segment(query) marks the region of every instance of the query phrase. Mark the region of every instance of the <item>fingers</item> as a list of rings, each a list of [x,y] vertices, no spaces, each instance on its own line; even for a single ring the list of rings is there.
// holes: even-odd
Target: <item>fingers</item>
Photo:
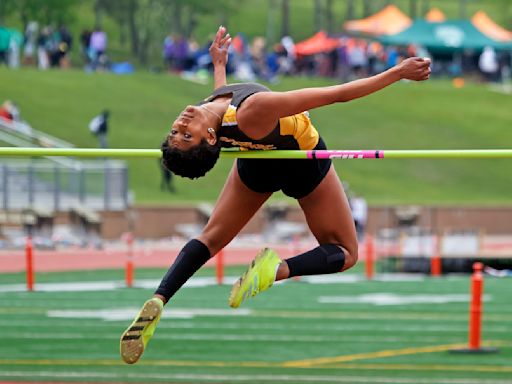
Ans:
[[[222,47],[226,46],[226,48],[229,47],[229,46],[231,42],[231,37],[229,33],[221,40],[220,45],[220,47]]]
[[[418,80],[422,81],[427,80],[430,78],[431,71],[430,67],[426,67],[428,68],[422,70]]]
[[[218,30],[216,34],[214,42],[217,46],[217,47],[221,48],[228,43],[228,45],[231,41],[231,37],[229,33],[226,34],[227,30],[225,26],[220,25]]]
[[[432,61],[428,58],[412,57],[410,59],[414,64],[420,68],[426,68],[430,66],[431,62]]]

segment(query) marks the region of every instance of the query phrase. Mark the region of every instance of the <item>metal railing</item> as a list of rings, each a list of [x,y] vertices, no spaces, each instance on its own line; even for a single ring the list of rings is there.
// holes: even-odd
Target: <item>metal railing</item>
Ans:
[[[128,170],[125,162],[113,160],[75,161],[69,158],[69,163],[65,165],[42,159],[35,160],[5,160],[0,162],[0,206],[4,211],[33,208],[56,211],[69,210],[79,206],[94,210],[122,210],[130,205],[131,200],[128,188]]]

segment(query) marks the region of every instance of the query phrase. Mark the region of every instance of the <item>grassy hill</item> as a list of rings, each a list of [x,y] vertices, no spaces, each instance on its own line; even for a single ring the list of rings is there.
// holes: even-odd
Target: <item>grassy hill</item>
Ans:
[[[170,75],[143,73],[122,77],[106,73],[87,74],[80,71],[50,71],[45,73],[27,69],[12,71],[0,68],[0,100],[13,99],[21,106],[22,117],[36,128],[70,141],[80,147],[97,147],[97,140],[89,132],[87,126],[90,119],[105,107],[112,111],[111,121],[110,146],[117,148],[158,148],[172,121],[185,105],[198,101],[210,91],[211,85],[198,85]],[[510,96],[490,91],[485,85],[469,84],[462,89],[454,89],[449,82],[440,80],[423,83],[400,83],[367,98],[344,104],[339,104],[312,111],[312,119],[330,147],[340,149],[398,149],[505,148],[511,147],[512,135],[510,128]],[[512,160],[405,160],[349,161],[336,160],[336,168],[342,179],[349,183],[351,189],[366,196],[371,203],[512,203],[510,184]],[[178,194],[170,195],[159,191],[160,173],[156,160],[131,160],[130,165],[130,187],[135,191],[137,203],[172,203],[190,201],[215,200],[231,165],[231,160],[221,160],[216,168],[201,180],[193,181],[176,179]],[[281,90],[330,84],[326,79],[285,79],[272,89]]]

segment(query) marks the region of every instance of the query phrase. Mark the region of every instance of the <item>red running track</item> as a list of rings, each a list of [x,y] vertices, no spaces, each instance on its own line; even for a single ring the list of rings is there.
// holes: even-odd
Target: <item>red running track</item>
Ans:
[[[33,254],[34,272],[51,272],[81,270],[114,269],[123,269],[128,259],[128,249],[108,249],[104,250],[88,249],[44,250],[34,249]],[[133,253],[133,263],[136,268],[168,268],[180,250],[180,245],[166,248],[140,249],[136,247]],[[24,272],[26,267],[25,250],[15,250],[13,251],[0,251],[0,273]],[[225,265],[245,265],[249,263],[261,248],[253,247],[234,247],[228,246],[224,251],[223,261]],[[272,246],[279,254],[281,258],[287,258],[312,248],[314,244],[308,244],[297,247],[292,247],[287,245]],[[215,265],[215,257],[206,264],[210,266]]]

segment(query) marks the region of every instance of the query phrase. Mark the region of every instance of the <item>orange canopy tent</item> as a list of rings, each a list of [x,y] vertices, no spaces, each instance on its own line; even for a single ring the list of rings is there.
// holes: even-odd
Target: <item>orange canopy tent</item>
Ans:
[[[430,22],[442,22],[446,21],[446,17],[444,13],[438,8],[433,7],[435,8],[430,9],[426,15],[425,16],[425,20],[429,21]]]
[[[482,33],[488,37],[492,39],[497,41],[508,42],[512,41],[512,32],[505,29],[494,22],[484,11],[479,11],[472,17],[471,21],[476,28]]]
[[[392,35],[401,32],[411,25],[412,20],[397,7],[391,4],[387,6],[380,11],[366,18],[357,20],[350,20],[344,23],[343,28],[349,32],[366,34],[371,35]]]
[[[295,52],[297,55],[304,56],[312,55],[325,52],[329,52],[335,49],[339,46],[339,39],[330,38],[324,31],[320,31],[308,39],[300,42],[295,45]]]

